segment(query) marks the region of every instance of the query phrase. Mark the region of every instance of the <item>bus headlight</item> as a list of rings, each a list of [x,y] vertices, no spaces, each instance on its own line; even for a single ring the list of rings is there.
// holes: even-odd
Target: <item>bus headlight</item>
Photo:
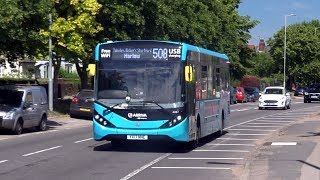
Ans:
[[[161,126],[160,128],[165,128],[172,127],[180,123],[181,121],[182,123],[182,117],[183,116],[179,115],[178,116],[170,120],[166,123]]]
[[[101,125],[105,126],[106,127],[115,127],[114,125],[105,118],[100,115],[95,111],[94,112],[94,120]]]

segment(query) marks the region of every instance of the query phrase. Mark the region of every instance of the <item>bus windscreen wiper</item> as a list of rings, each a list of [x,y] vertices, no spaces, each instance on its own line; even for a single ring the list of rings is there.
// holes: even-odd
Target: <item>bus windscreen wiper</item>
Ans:
[[[161,108],[161,111],[165,113],[171,117],[172,119],[173,116],[174,115],[165,108],[158,103],[159,102],[153,101],[138,101],[144,104],[147,103],[145,104],[149,103],[154,104]]]
[[[112,110],[117,106],[121,105],[122,104],[126,102],[120,102],[122,103],[118,103],[110,107],[106,106],[108,108],[104,110],[103,113],[104,117],[107,113],[108,115],[108,112],[112,112],[110,111]]]

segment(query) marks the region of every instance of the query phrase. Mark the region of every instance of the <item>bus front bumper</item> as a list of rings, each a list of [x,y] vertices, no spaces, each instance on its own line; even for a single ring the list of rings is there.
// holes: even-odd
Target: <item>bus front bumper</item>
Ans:
[[[147,129],[130,129],[112,128],[103,126],[98,123],[94,120],[93,121],[93,131],[94,139],[97,141],[107,140],[109,141],[117,139],[120,140],[128,140],[127,134],[128,135],[140,135],[147,136],[147,140],[149,141],[157,140],[166,141],[171,140],[183,142],[188,142],[190,138],[189,137],[189,125],[188,118],[185,119],[185,120],[175,126],[167,128]]]

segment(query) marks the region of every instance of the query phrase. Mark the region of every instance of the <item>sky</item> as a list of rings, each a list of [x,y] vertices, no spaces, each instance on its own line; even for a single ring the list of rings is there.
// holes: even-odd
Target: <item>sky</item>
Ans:
[[[320,20],[320,0],[242,0],[238,10],[239,14],[243,16],[247,15],[251,17],[251,20],[257,20],[260,22],[255,28],[251,29],[250,33],[252,37],[249,41],[249,44],[253,44],[257,46],[260,38],[267,40],[271,37],[283,27],[285,23],[285,15],[291,14],[295,14],[296,16],[287,17],[287,26],[291,24],[299,23],[305,21]]]

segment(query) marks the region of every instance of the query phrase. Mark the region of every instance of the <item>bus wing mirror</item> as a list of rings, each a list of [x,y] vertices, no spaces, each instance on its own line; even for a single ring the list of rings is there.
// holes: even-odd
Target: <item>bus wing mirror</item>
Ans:
[[[94,76],[95,75],[96,65],[94,64],[89,64],[87,69],[86,69],[88,73],[89,76]]]
[[[191,82],[193,78],[193,70],[192,66],[185,66],[185,79],[187,82]]]

